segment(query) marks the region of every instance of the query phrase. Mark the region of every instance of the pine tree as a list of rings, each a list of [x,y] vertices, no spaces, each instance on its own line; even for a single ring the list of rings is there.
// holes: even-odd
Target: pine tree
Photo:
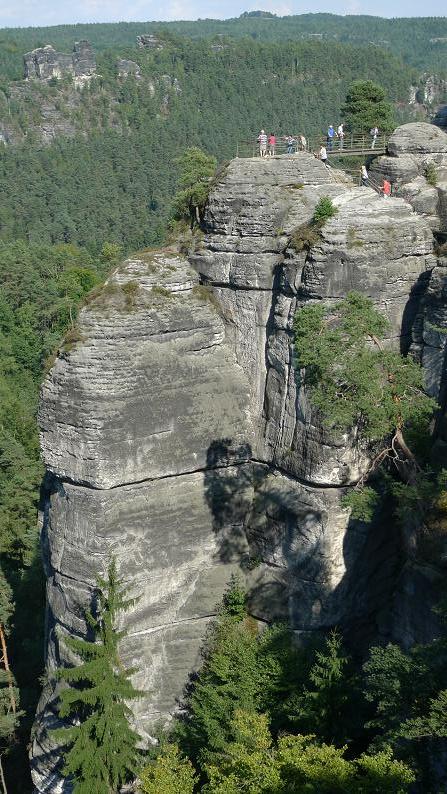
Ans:
[[[350,670],[349,660],[343,650],[341,637],[336,631],[332,631],[325,640],[324,647],[316,652],[314,661],[309,672],[309,679],[302,693],[290,701],[295,707],[295,722],[301,731],[317,734],[319,740],[342,744],[350,734],[353,720],[350,711],[352,704],[352,696],[355,683]]]
[[[368,133],[370,129],[377,126],[381,132],[390,132],[394,127],[394,115],[392,103],[387,100],[384,88],[370,80],[359,80],[353,82],[350,86],[346,97],[345,104],[342,108],[341,112],[348,128],[357,133]]]
[[[403,438],[409,424],[420,425],[425,422],[427,426],[436,403],[424,392],[422,368],[410,358],[385,348],[381,341],[388,327],[388,322],[374,307],[371,300],[353,290],[343,301],[330,308],[318,304],[306,306],[297,312],[294,319],[296,361],[313,404],[321,413],[327,427],[344,430],[356,428],[359,439],[370,442],[390,441],[379,453],[374,465],[388,457],[394,461],[397,470],[402,479],[413,484],[419,479],[421,472],[414,455]]]
[[[122,587],[117,575],[116,562],[112,561],[108,570],[107,579],[98,578],[95,614],[90,610],[86,611],[87,622],[95,638],[91,640],[68,637],[64,639],[65,645],[83,661],[79,666],[60,669],[58,677],[70,685],[61,691],[59,713],[62,718],[70,717],[74,724],[70,727],[54,731],[55,737],[70,746],[65,753],[64,775],[74,780],[73,794],[112,794],[134,774],[138,761],[137,743],[139,739],[138,734],[129,725],[131,714],[128,701],[142,696],[142,692],[135,689],[129,679],[134,670],[124,668],[119,655],[119,644],[127,634],[124,630],[116,630],[117,613],[127,610],[135,603],[135,599],[126,598],[127,589]]]
[[[204,662],[187,701],[187,715],[185,720],[178,723],[173,735],[192,760],[202,766],[217,754],[225,753],[227,744],[232,737],[231,722],[235,709],[240,708],[250,712],[256,709],[259,690],[258,649],[256,632],[245,612],[245,595],[236,577],[232,579],[223,597],[216,622],[210,627],[203,650]]]
[[[210,191],[211,181],[216,169],[217,160],[195,146],[186,150],[177,161],[180,169],[179,190],[174,197],[174,210],[177,218],[189,219],[192,227],[195,222],[200,223],[203,211]]]

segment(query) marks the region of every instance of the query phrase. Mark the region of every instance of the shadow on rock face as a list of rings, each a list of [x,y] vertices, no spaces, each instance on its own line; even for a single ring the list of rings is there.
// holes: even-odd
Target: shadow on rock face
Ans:
[[[225,438],[211,442],[207,452],[207,467],[204,478],[205,497],[212,515],[212,524],[218,540],[220,560],[225,563],[240,561],[249,554],[245,532],[246,519],[253,500],[253,465],[251,461],[252,450],[250,444],[234,445],[231,439]]]

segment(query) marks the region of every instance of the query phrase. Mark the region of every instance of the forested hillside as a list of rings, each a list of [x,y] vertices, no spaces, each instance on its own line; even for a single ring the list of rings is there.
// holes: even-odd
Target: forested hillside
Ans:
[[[0,153],[0,183],[4,201],[0,210],[0,239],[9,241],[18,237],[41,242],[75,242],[98,252],[105,240],[119,242],[126,250],[160,241],[169,212],[169,203],[176,180],[175,157],[188,146],[199,145],[222,162],[236,155],[237,141],[253,138],[262,126],[281,134],[304,132],[307,137],[321,135],[329,123],[338,123],[347,89],[352,80],[370,78],[383,85],[394,103],[399,120],[407,119],[409,86],[417,80],[416,72],[391,55],[373,47],[354,47],[333,43],[310,42],[274,44],[241,40],[216,51],[209,43],[181,40],[165,44],[163,51],[148,51],[135,48],[104,53],[98,59],[98,77],[77,90],[70,81],[31,82],[10,86],[0,102],[0,127],[18,146],[6,146]],[[117,78],[117,56],[138,62],[142,75]],[[42,144],[42,130],[54,130],[57,139],[50,146]]]
[[[410,85],[417,86],[423,71],[432,70],[442,77],[446,69],[447,23],[445,19],[394,20],[309,14],[297,17],[245,16],[235,20],[162,23],[126,23],[1,30],[0,38],[0,141],[0,272],[3,288],[0,304],[0,545],[3,558],[0,579],[1,623],[5,628],[10,661],[18,685],[21,715],[15,742],[6,762],[9,791],[25,793],[30,787],[26,748],[39,689],[43,647],[43,581],[38,544],[37,513],[43,469],[39,461],[36,412],[40,382],[57,348],[66,353],[76,341],[76,314],[86,294],[102,279],[123,253],[161,243],[166,237],[179,175],[177,159],[187,147],[200,146],[221,164],[235,155],[238,141],[255,137],[262,126],[278,135],[303,132],[308,138],[320,136],[330,123],[337,124],[348,87],[354,80],[371,79],[384,86],[394,108],[397,123],[415,117],[408,103]],[[47,43],[68,54],[80,38],[89,38],[97,54],[97,75],[80,87],[70,79],[23,82],[23,53]],[[136,35],[153,31],[162,37],[162,50],[138,49]],[[140,69],[139,75],[119,76],[117,59],[131,59]],[[11,741],[10,724],[2,727],[0,756]]]
[[[243,15],[237,19],[160,22],[124,22],[112,24],[83,24],[36,28],[4,29],[0,31],[0,75],[19,80],[22,75],[22,54],[27,51],[50,42],[57,48],[64,51],[70,48],[75,39],[87,38],[98,51],[119,47],[134,47],[136,35],[164,30],[173,34],[195,38],[225,37],[242,38],[273,42],[292,41],[314,37],[329,41],[338,41],[344,44],[365,45],[374,44],[402,57],[407,63],[421,70],[446,71],[447,35],[447,23],[444,17],[432,17],[385,19],[368,16],[340,16],[329,14],[305,14],[297,16],[277,17],[273,15],[259,15],[255,14]]]

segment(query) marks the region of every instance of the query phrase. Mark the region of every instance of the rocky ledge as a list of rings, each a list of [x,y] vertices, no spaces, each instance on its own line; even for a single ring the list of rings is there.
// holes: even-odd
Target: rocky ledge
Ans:
[[[412,123],[401,126],[394,132],[389,141],[387,155],[374,159],[370,172],[375,179],[390,178],[395,191],[413,206],[416,212],[427,220],[434,233],[447,234],[447,133],[438,126],[421,123]]]

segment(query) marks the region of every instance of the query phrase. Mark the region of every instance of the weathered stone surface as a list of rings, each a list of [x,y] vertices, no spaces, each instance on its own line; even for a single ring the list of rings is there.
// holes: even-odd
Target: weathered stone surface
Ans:
[[[421,154],[447,152],[447,138],[443,132],[437,126],[427,124],[423,122],[416,122],[402,125],[395,130],[388,142],[387,148],[390,155],[397,156],[401,153],[407,154],[412,153]]]
[[[79,315],[79,340],[62,350],[43,387],[40,415],[43,454],[49,473],[43,534],[48,586],[47,668],[50,672],[68,656],[60,636],[85,632],[80,605],[87,603],[97,572],[104,572],[111,554],[116,556],[122,577],[142,599],[124,619],[130,636],[123,653],[125,663],[138,667],[135,683],[151,693],[134,706],[138,728],[147,739],[157,718],[165,720],[174,712],[189,672],[197,666],[201,639],[232,570],[246,570],[251,612],[261,620],[288,619],[296,632],[314,631],[338,623],[369,639],[377,628],[376,619],[390,599],[399,541],[382,516],[371,526],[351,522],[340,498],[366,469],[371,451],[360,449],[353,434],[337,438],[322,429],[294,370],[292,339],[293,314],[309,301],[334,301],[354,288],[370,296],[391,321],[390,344],[407,346],[429,270],[434,266],[430,227],[401,199],[384,200],[367,188],[353,188],[307,153],[290,156],[232,161],[212,191],[205,219],[206,232],[202,248],[188,262],[171,251],[147,252],[126,261]],[[34,751],[34,779],[39,792],[64,790],[55,770],[56,755],[45,729],[54,723],[56,691],[49,684],[42,695]],[[294,253],[289,244],[292,231],[309,220],[321,195],[331,196],[339,212],[322,229],[321,239],[308,252]]]
[[[126,77],[131,75],[137,78],[141,76],[141,70],[139,66],[135,61],[124,59],[119,58],[116,65],[117,67],[117,72],[119,77]]]
[[[437,126],[424,123],[414,123],[401,126],[392,135],[388,144],[388,155],[374,159],[370,169],[371,177],[381,182],[385,177],[391,181],[394,192],[410,202],[416,212],[426,219],[433,231],[443,233],[447,232],[447,134]],[[435,184],[431,183],[434,172]]]
[[[248,392],[238,369],[232,365],[230,352],[224,344],[224,326],[215,309],[201,293],[194,295],[195,273],[172,255],[158,255],[143,261],[132,261],[110,279],[104,290],[79,316],[79,334],[83,343],[58,359],[50,377],[44,385],[41,413],[42,447],[48,469],[59,477],[84,483],[96,488],[111,488],[122,484],[173,475],[205,467],[208,445],[218,438],[246,439],[246,403]]]
[[[84,40],[75,43],[72,55],[59,53],[50,45],[38,48],[24,55],[25,79],[31,79],[48,80],[54,78],[61,79],[68,75],[84,79],[91,77],[96,71],[96,62],[93,50],[88,41]]]
[[[368,467],[368,457],[345,438],[335,440],[324,431],[312,412],[302,389],[297,390],[292,354],[290,331],[295,310],[307,300],[332,300],[345,296],[350,289],[359,289],[369,295],[390,320],[392,337],[408,347],[412,319],[425,282],[424,275],[435,263],[430,229],[403,200],[387,201],[366,188],[351,188],[334,181],[334,174],[310,155],[300,154],[292,157],[234,160],[211,196],[206,216],[207,232],[203,249],[190,259],[200,274],[215,286],[236,356],[252,385],[252,409],[255,416],[263,414],[265,423],[256,437],[255,454],[258,459],[272,461],[295,476],[316,484],[342,485],[357,481]],[[324,224],[321,240],[307,257],[295,254],[286,246],[291,232],[310,219],[319,196],[332,195],[338,210],[336,217]]]

